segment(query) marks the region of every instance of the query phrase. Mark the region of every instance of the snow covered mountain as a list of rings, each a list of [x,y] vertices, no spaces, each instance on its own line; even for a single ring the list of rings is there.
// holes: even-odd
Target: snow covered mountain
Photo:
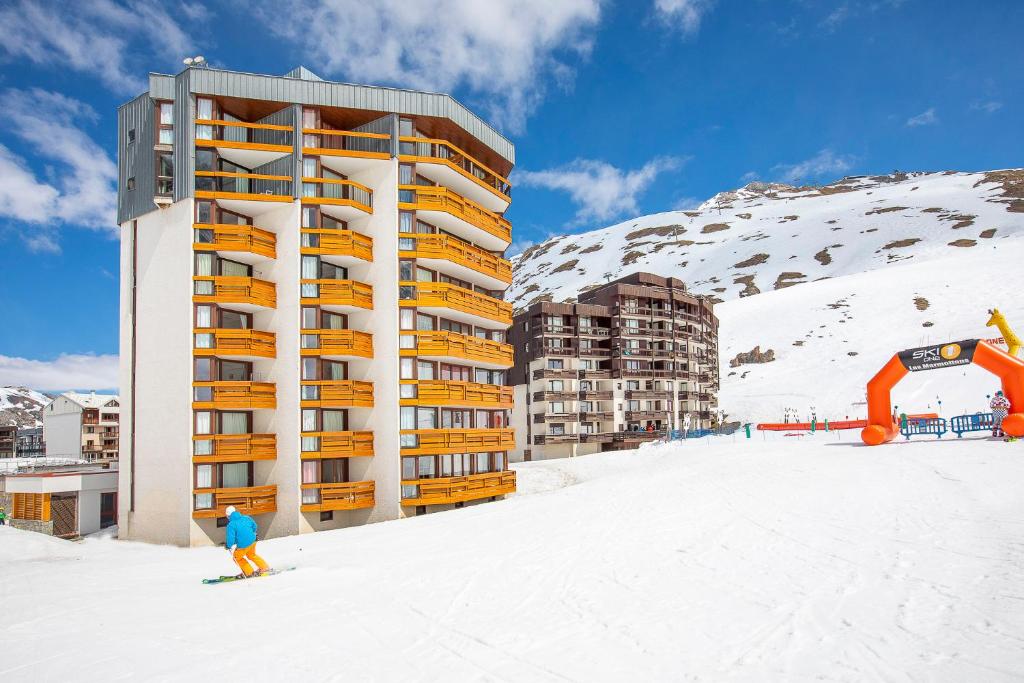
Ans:
[[[28,428],[42,426],[42,409],[53,400],[49,396],[25,387],[0,386],[0,425],[16,425],[20,428]]]
[[[738,190],[720,193],[692,211],[675,211],[645,216],[584,234],[557,236],[530,248],[514,260],[515,278],[507,297],[517,308],[543,296],[558,301],[572,300],[582,291],[629,273],[642,270],[683,279],[693,291],[726,300],[785,288],[797,284],[869,271],[908,261],[921,261],[961,253],[1024,235],[1024,168],[976,173],[895,173],[890,175],[849,177],[822,187],[794,187],[780,184],[752,183]]]
[[[510,301],[521,307],[540,296],[569,301],[590,286],[639,270],[682,278],[693,291],[719,298],[721,383],[720,404],[732,421],[779,421],[787,411],[803,417],[865,417],[864,385],[894,352],[905,348],[968,338],[1000,338],[998,329],[986,326],[988,308],[998,308],[1024,335],[1024,169],[978,173],[903,174],[849,178],[816,189],[760,184],[717,195],[695,211],[655,214],[586,234],[553,238],[526,251],[517,261]],[[983,410],[997,383],[993,377],[973,366],[909,377],[894,391],[894,403],[907,409],[952,415]]]

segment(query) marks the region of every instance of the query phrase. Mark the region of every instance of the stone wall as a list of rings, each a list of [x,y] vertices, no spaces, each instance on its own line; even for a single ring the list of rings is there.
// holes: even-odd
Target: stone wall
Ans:
[[[22,520],[18,519],[9,519],[8,522],[14,528],[41,533],[53,536],[53,521]]]

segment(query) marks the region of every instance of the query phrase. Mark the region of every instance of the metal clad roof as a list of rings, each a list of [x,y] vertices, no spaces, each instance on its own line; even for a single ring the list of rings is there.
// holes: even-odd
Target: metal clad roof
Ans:
[[[514,165],[514,144],[449,95],[364,85],[360,85],[209,69],[187,68],[192,93],[256,99],[322,106],[344,107],[443,118],[448,118]],[[174,99],[174,77],[158,74],[150,74],[150,95],[156,99]]]

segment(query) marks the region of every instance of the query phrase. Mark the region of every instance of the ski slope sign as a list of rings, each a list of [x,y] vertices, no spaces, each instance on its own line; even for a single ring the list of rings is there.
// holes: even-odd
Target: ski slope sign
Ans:
[[[973,360],[974,354],[978,343],[977,339],[965,340],[904,350],[898,353],[899,360],[907,370],[913,372],[970,364]]]

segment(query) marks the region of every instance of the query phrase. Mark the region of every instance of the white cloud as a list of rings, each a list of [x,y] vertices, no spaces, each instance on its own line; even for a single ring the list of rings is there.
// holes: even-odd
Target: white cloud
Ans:
[[[845,2],[837,7],[821,22],[821,26],[829,32],[833,32],[844,22],[850,17],[850,9],[849,4]]]
[[[672,207],[673,210],[682,211],[697,209],[703,202],[703,200],[690,196],[679,197],[673,204]]]
[[[639,214],[637,199],[660,173],[681,167],[684,160],[676,157],[660,157],[652,160],[639,169],[625,171],[602,161],[585,159],[579,159],[560,167],[543,171],[520,170],[515,172],[514,183],[520,186],[537,187],[567,192],[577,207],[576,222],[581,223],[592,220],[607,220],[623,214]]]
[[[710,11],[714,4],[714,0],[654,0],[654,7],[656,15],[663,23],[669,26],[680,29],[685,33],[692,34],[698,32],[703,17]]]
[[[98,77],[110,91],[131,96],[147,89],[144,73],[132,56],[145,53],[149,62],[154,54],[170,63],[195,51],[192,42],[173,16],[158,3],[141,0],[80,0],[64,3],[54,3],[37,0],[15,0],[0,10],[0,53],[5,53],[9,59],[24,60],[38,65],[64,68]],[[188,5],[181,9],[186,16],[194,15],[196,6]]]
[[[919,114],[908,119],[905,124],[908,127],[916,127],[935,124],[939,121],[934,108],[930,108],[920,114]]]
[[[755,181],[759,180],[760,176],[756,171],[749,171],[740,176],[740,182],[745,185]]]
[[[510,260],[520,255],[525,251],[536,244],[537,242],[531,239],[515,240],[508,248],[506,252],[506,258]]]
[[[782,181],[790,183],[804,182],[824,176],[832,176],[844,173],[852,167],[853,158],[836,155],[831,149],[822,149],[814,157],[794,164],[778,164],[771,169]]]
[[[0,216],[30,225],[19,230],[29,248],[39,251],[58,251],[55,235],[60,224],[72,224],[105,231],[116,237],[116,190],[117,168],[110,156],[83,131],[79,125],[96,121],[96,114],[88,105],[60,94],[37,89],[27,91],[11,89],[2,93],[4,107],[0,108],[0,125],[32,147],[37,157],[56,162],[55,166],[46,168],[46,178],[39,178],[21,158],[5,147],[0,146],[0,175],[6,182],[0,185]]]
[[[40,391],[87,390],[109,390],[118,388],[118,356],[112,354],[106,355],[84,354],[63,354],[51,361],[43,361],[0,355],[0,385],[9,386],[24,386]]]
[[[520,0],[513,3],[472,0],[381,0],[371,3],[360,0],[290,0],[260,14],[273,30],[295,41],[318,69],[354,80],[445,92],[465,88],[495,124],[519,133],[527,117],[542,102],[548,78],[567,88],[574,79],[570,59],[587,57],[592,47],[592,33],[600,18],[602,0]],[[284,13],[293,15],[287,23],[279,19]]]
[[[1003,107],[1003,103],[1000,101],[977,101],[971,104],[971,110],[979,111],[983,111],[990,114],[997,111]]]

